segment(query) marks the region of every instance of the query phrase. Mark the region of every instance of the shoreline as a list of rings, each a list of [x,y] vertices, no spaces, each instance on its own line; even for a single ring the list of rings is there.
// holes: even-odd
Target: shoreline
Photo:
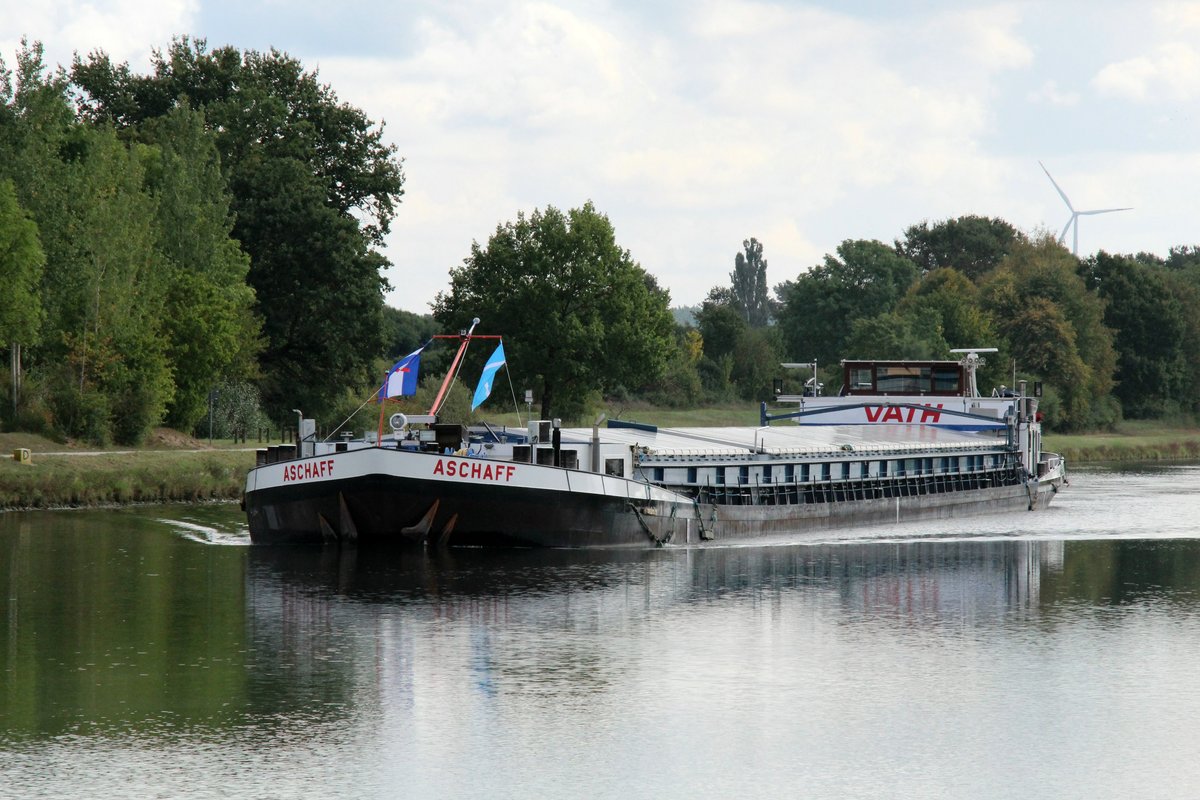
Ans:
[[[243,492],[246,473],[255,464],[254,450],[150,450],[94,451],[51,455],[33,450],[30,463],[20,463],[13,459],[11,449],[0,458],[0,510],[36,510],[116,507],[137,504],[228,502],[239,500]]]

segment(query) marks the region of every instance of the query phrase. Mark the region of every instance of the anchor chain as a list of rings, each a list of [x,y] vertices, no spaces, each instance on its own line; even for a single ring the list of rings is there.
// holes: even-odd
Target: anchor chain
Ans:
[[[631,509],[644,531],[656,547],[662,547],[669,543],[673,537],[674,533],[674,520],[676,516],[676,509],[674,505],[672,507],[671,515],[672,524],[668,533],[665,537],[657,537],[646,522],[639,508],[633,502],[627,502],[627,506]]]

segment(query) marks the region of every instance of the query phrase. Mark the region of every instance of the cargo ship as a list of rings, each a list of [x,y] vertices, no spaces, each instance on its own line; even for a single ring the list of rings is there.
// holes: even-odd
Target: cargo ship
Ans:
[[[834,397],[780,397],[780,412],[761,406],[759,426],[668,428],[617,420],[588,427],[564,427],[556,420],[535,420],[516,426],[446,424],[439,419],[437,409],[469,343],[478,339],[473,327],[454,336],[460,349],[428,415],[392,414],[387,424],[356,439],[317,441],[313,420],[301,419],[298,445],[264,450],[247,476],[243,502],[253,543],[351,545],[406,543],[437,547],[636,548],[798,540],[830,531],[974,514],[1031,512],[1044,509],[1066,482],[1066,464],[1058,454],[1042,452],[1038,397],[1019,387],[983,397],[974,386],[979,351],[967,351],[959,362],[848,362],[858,383]],[[887,383],[899,364],[913,381]],[[405,370],[397,364],[388,380]]]

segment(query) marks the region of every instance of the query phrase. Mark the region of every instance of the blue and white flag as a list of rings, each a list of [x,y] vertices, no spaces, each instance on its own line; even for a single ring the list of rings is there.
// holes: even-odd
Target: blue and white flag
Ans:
[[[491,392],[494,378],[496,373],[506,362],[502,341],[488,360],[482,372],[481,377],[474,394],[471,410],[473,411],[487,399]]]
[[[425,344],[396,363],[389,371],[386,379],[380,390],[378,398],[380,402],[388,398],[414,395],[417,389],[420,355],[425,346]]]

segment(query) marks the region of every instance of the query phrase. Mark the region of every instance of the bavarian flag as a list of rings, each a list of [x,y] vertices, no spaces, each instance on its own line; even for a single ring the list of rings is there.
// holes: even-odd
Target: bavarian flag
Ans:
[[[502,341],[488,360],[482,372],[481,377],[474,394],[471,410],[473,411],[487,399],[491,392],[494,378],[497,371],[506,363]]]

